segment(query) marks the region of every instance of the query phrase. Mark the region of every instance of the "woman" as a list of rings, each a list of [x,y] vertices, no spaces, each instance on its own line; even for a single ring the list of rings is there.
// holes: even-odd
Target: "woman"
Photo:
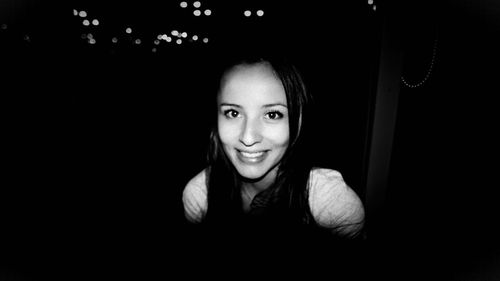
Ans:
[[[189,222],[199,225],[205,225],[224,234],[228,230],[239,230],[250,238],[264,230],[268,233],[300,233],[304,230],[332,234],[336,237],[351,239],[361,237],[364,221],[364,208],[358,196],[344,181],[341,174],[335,170],[313,167],[307,149],[311,143],[307,140],[310,117],[311,98],[297,69],[284,59],[261,56],[234,61],[223,73],[217,94],[214,124],[210,137],[207,167],[188,182],[183,192],[184,213]]]

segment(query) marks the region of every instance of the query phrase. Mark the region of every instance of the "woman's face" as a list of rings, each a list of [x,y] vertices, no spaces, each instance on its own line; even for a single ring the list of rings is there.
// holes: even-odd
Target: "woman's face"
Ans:
[[[289,139],[289,121],[286,95],[282,83],[275,75],[269,65],[260,63],[252,65],[240,65],[230,71],[223,80],[218,98],[218,132],[225,151],[231,162],[242,177],[251,180],[262,180],[271,181],[275,178],[278,165],[288,147]]]

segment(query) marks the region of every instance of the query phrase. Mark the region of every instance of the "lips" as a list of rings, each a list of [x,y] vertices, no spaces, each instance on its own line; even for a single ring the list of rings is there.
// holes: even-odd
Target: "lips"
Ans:
[[[261,156],[265,153],[263,151],[257,152],[248,152],[240,151],[241,155],[247,158],[256,158]]]
[[[265,158],[267,154],[267,151],[249,151],[237,150],[237,154],[238,158],[241,162],[252,164],[258,163],[262,162]]]

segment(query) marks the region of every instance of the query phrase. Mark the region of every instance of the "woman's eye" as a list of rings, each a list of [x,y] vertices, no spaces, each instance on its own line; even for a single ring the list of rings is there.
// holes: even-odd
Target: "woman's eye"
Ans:
[[[283,114],[281,112],[275,111],[271,111],[273,112],[269,112],[266,114],[267,118],[272,119],[270,120],[275,120],[283,118]]]
[[[226,110],[225,109],[224,114],[226,117],[231,119],[236,118],[240,115],[239,114],[237,111],[230,109],[231,110]]]

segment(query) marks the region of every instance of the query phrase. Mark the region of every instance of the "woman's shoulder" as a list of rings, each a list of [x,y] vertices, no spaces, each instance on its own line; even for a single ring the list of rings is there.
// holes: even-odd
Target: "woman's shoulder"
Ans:
[[[335,170],[324,168],[315,168],[311,170],[309,185],[309,205],[314,218],[319,225],[329,228],[342,235],[353,236],[357,235],[363,227],[364,219],[364,209],[362,201],[354,190],[346,184],[340,172]]]
[[[311,180],[316,181],[343,181],[343,178],[340,172],[336,170],[331,169],[327,168],[315,167],[311,169],[310,178]]]
[[[309,193],[319,195],[325,192],[330,193],[342,193],[350,190],[350,187],[346,184],[342,175],[339,171],[331,169],[325,168],[313,168],[310,173],[309,180]]]
[[[188,190],[197,189],[206,189],[206,176],[208,168],[206,168],[204,169],[196,174],[196,175],[189,180],[185,187],[185,191],[187,188]]]
[[[184,212],[187,219],[192,222],[200,222],[203,218],[207,208],[207,192],[206,177],[207,169],[204,169],[193,177],[194,178],[190,179],[183,190],[182,199],[184,207]]]

